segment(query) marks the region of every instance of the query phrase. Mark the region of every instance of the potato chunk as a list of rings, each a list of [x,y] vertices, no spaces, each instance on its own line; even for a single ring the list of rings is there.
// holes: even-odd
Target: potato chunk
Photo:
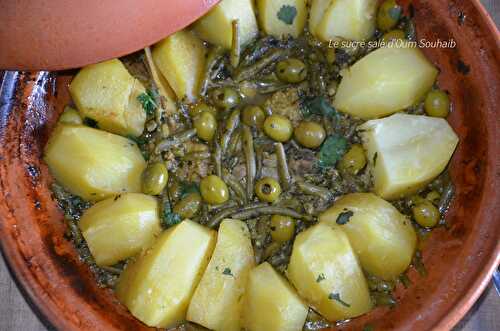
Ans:
[[[93,256],[97,265],[112,265],[120,261],[139,253],[143,248],[147,248],[152,242],[161,229],[158,213],[158,204],[156,198],[147,195],[136,193],[125,193],[114,198],[110,198],[97,203],[84,212],[79,223],[79,226]]]
[[[59,124],[53,132],[45,148],[44,159],[56,180],[60,183],[70,192],[81,197],[86,200],[98,201],[108,197],[127,192],[141,192],[141,175],[146,165],[143,156],[135,143],[123,137],[81,125]]]
[[[222,0],[204,16],[194,24],[194,31],[203,39],[213,44],[221,46],[229,50],[232,46],[232,20],[238,20],[240,29],[239,34],[241,46],[244,46],[253,40],[258,34],[258,29],[257,22],[253,8],[252,0]]]
[[[312,0],[309,23],[309,29],[314,36],[323,41],[327,42],[331,40],[365,40],[370,38],[373,34],[375,30],[375,21],[377,2],[376,0]]]
[[[350,68],[341,72],[342,77],[333,105],[339,110],[364,119],[371,119],[385,116],[404,109],[418,102],[433,85],[438,73],[437,69],[429,62],[418,48],[400,47],[389,47],[376,50],[361,59]]]
[[[446,167],[458,143],[458,138],[446,120],[440,118],[403,114],[396,114],[387,118],[368,121],[359,127],[364,146],[367,151],[370,166],[374,179],[374,190],[377,195],[389,200],[396,199],[413,194],[425,186],[442,172]]]
[[[250,272],[244,302],[244,311],[243,316],[245,329],[249,331],[298,331],[302,330],[304,324],[308,313],[308,308],[298,295],[292,286],[282,276],[277,273],[269,263],[265,262]]]
[[[303,32],[307,18],[306,0],[257,0],[258,18],[261,29],[267,34],[279,38],[290,35],[296,38]]]
[[[297,290],[301,297],[305,298],[312,307],[330,321],[340,320],[359,316],[371,310],[373,305],[371,301],[365,277],[354,252],[345,233],[339,229],[334,229],[324,223],[320,223],[297,235],[294,245],[288,269],[288,277]]]
[[[126,268],[120,277],[116,289],[116,294],[118,298],[130,311],[138,319],[150,327],[165,328],[175,326],[185,320],[187,308],[192,295],[209,261],[215,242],[216,232],[189,220],[185,220],[162,234],[147,253],[140,257]]]
[[[335,228],[340,228],[346,233],[353,248],[358,257],[363,268],[370,273],[386,280],[394,279],[407,269],[412,259],[415,250],[417,238],[410,221],[391,204],[372,193],[355,193],[346,195],[337,200],[332,207],[321,214],[319,218],[320,222],[325,222]]]
[[[87,66],[80,70],[71,83],[69,88],[72,98],[76,105],[82,117],[87,117],[97,121],[99,128],[116,134],[125,135],[140,136],[143,131],[146,118],[146,114],[141,105],[137,99],[138,95],[145,92],[143,85],[129,73],[119,59],[114,59],[100,63]]]
[[[202,41],[191,32],[186,30],[181,30],[155,45],[152,54],[155,63],[159,70],[170,85],[179,100],[184,99],[190,102],[195,101],[198,96],[201,82],[205,65],[205,58],[206,50]]]
[[[191,300],[187,314],[187,320],[192,321],[210,329],[221,331],[241,331],[240,319],[243,301],[241,300],[246,287],[248,275],[255,263],[255,259],[248,229],[246,223],[236,220],[225,220],[220,224],[216,245],[211,260]]]

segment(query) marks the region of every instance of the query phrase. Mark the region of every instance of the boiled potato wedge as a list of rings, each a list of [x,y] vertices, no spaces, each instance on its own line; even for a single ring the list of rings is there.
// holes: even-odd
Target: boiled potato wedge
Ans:
[[[350,68],[341,72],[342,78],[333,105],[340,111],[365,119],[370,119],[382,117],[404,109],[420,101],[434,84],[438,71],[418,48],[402,47],[394,47],[380,48],[367,55],[357,62]]]
[[[238,20],[239,24],[239,35],[240,43],[242,47],[246,45],[254,39],[258,34],[258,28],[253,6],[253,0],[222,0],[204,16],[195,22],[194,27],[194,31],[204,40],[227,49],[231,49],[233,40],[232,25],[233,20]]]
[[[258,16],[259,25],[266,34],[280,38],[289,35],[296,38],[301,35],[304,29],[308,14],[306,4],[307,0],[257,0],[256,2],[259,15]]]
[[[126,192],[141,192],[141,174],[147,165],[137,145],[129,139],[100,130],[81,125],[59,124],[53,132],[45,148],[44,159],[55,179],[70,192],[81,197],[86,200],[97,201]]]
[[[72,98],[76,105],[82,117],[86,117],[95,120],[101,129],[114,133],[122,135],[140,136],[143,131],[146,118],[146,113],[137,99],[138,95],[145,92],[143,85],[129,73],[121,61],[117,59],[113,59],[108,61],[87,66],[80,70],[71,83],[69,88]]]
[[[327,42],[331,40],[364,40],[368,39],[374,34],[377,3],[377,0],[312,0],[310,14],[309,25],[309,29],[314,36],[323,41]]]
[[[287,280],[277,273],[269,263],[265,262],[250,272],[245,296],[243,317],[245,330],[252,331],[298,331],[302,330],[304,324],[308,313],[308,307],[297,294],[295,290],[287,281]]]
[[[241,325],[240,317],[243,303],[242,299],[246,286],[249,272],[256,264],[249,232],[246,223],[236,220],[229,219],[222,222],[219,227],[216,246],[208,266],[191,300],[187,314],[187,320],[197,323],[209,329],[221,331],[241,331]]]
[[[346,233],[353,248],[358,257],[363,268],[371,274],[386,280],[393,280],[406,270],[411,262],[416,247],[417,237],[410,220],[403,215],[391,204],[372,193],[355,193],[343,196],[336,201],[333,206],[320,215],[319,221],[324,222],[335,228],[340,228]]]
[[[84,212],[78,225],[97,265],[102,266],[112,265],[120,261],[133,256],[149,246],[161,231],[158,209],[158,203],[156,198],[138,193],[126,193],[116,197],[100,201]]]
[[[205,58],[206,50],[202,41],[191,32],[186,30],[182,30],[157,43],[153,50],[152,55],[155,63],[158,69],[174,91],[178,99],[190,102],[195,101],[198,96],[205,65]]]
[[[138,319],[150,327],[165,328],[176,326],[185,320],[189,302],[194,291],[208,263],[214,247],[216,238],[216,232],[189,220],[184,221],[164,232],[147,252],[142,256],[138,257],[136,261],[128,265],[120,277],[116,289],[116,294],[118,298],[130,311]]]
[[[345,233],[340,229],[335,229],[324,223],[320,223],[299,234],[295,240],[288,269],[288,277],[297,290],[300,296],[306,299],[310,306],[330,321],[334,321],[351,318],[361,315],[371,310],[373,306],[370,296],[367,283],[361,267]]]
[[[66,106],[63,112],[60,116],[58,120],[59,123],[72,124],[77,124],[75,125],[83,124],[83,121],[80,115],[77,110],[72,107],[68,106]]]
[[[370,166],[374,180],[374,189],[375,193],[385,199],[392,200],[411,195],[424,187],[441,173],[446,167],[458,143],[459,139],[446,120],[439,118],[415,115],[401,114],[395,114],[387,118],[368,121],[359,127],[364,146],[367,151]]]

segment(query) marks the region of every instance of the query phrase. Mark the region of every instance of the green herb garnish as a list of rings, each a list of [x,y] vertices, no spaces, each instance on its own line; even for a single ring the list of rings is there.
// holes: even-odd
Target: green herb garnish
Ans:
[[[346,139],[342,136],[337,134],[327,138],[323,144],[321,148],[318,156],[319,160],[319,165],[321,168],[325,168],[334,166],[343,156],[346,153],[348,144]]]
[[[223,271],[222,274],[230,276],[231,276],[235,277],[234,276],[232,273],[231,269],[226,267]]]
[[[350,306],[351,305],[347,303],[340,298],[340,294],[338,293],[332,293],[334,292],[330,293],[328,297],[330,300],[334,300],[338,302],[344,306],[349,308]]]
[[[336,220],[336,223],[339,225],[343,225],[347,224],[350,220],[350,219],[354,214],[352,211],[348,210],[347,211],[340,213]]]
[[[170,202],[166,201],[163,205],[161,216],[161,223],[164,228],[169,228],[180,223],[182,221],[181,216],[173,212],[171,207]]]
[[[293,6],[287,5],[283,5],[280,9],[277,14],[278,19],[285,23],[285,24],[292,25],[296,16],[297,16],[297,9]]]
[[[322,273],[320,274],[319,274],[316,280],[317,284],[318,283],[326,279],[325,275]]]
[[[402,8],[398,6],[397,6],[389,9],[388,14],[393,20],[398,21],[399,21],[402,12]]]
[[[155,95],[151,90],[147,90],[145,93],[141,93],[137,98],[140,103],[141,103],[142,107],[148,116],[153,116],[156,109],[158,107],[155,101]]]
[[[325,97],[320,96],[312,99],[306,100],[303,104],[302,108],[302,112],[305,117],[309,117],[313,114],[318,115],[330,117],[337,117],[338,115],[337,111],[333,108]]]
[[[188,195],[192,193],[199,193],[199,187],[197,183],[191,182],[182,182],[181,185],[180,190],[180,194],[181,198],[183,198]]]

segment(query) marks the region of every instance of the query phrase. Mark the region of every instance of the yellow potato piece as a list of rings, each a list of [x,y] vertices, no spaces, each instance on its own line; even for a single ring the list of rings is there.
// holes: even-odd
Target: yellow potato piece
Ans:
[[[375,50],[358,61],[352,67],[341,72],[342,78],[333,105],[340,111],[365,119],[371,119],[386,116],[409,107],[421,100],[433,85],[439,71],[429,62],[418,48],[404,47],[389,47]]]
[[[140,136],[143,131],[146,118],[146,114],[141,104],[137,101],[137,96],[145,92],[143,85],[129,73],[119,59],[114,59],[100,63],[87,66],[80,70],[71,83],[69,88],[72,98],[76,105],[82,117],[87,117],[97,121],[99,128],[116,134],[125,135]]]
[[[333,40],[357,40],[357,41],[369,39],[373,34],[375,30],[375,23],[377,4],[377,0],[312,0],[309,23],[309,28],[313,35],[319,39],[326,42]]]
[[[209,264],[191,300],[187,314],[187,320],[194,322],[210,329],[221,331],[241,331],[241,325],[240,317],[243,303],[242,299],[246,286],[249,272],[255,266],[255,259],[249,232],[247,226],[244,222],[229,219],[222,222],[219,228],[216,246]]]
[[[306,5],[306,0],[256,0],[259,15],[258,18],[261,29],[267,34],[279,38],[290,35],[296,38],[301,35],[304,30],[308,12]],[[295,13],[295,15],[282,17],[281,15],[291,15],[287,12]]]
[[[446,167],[458,143],[459,139],[446,120],[439,118],[415,115],[401,114],[396,114],[386,118],[369,121],[360,126],[362,140],[368,156],[370,166],[374,179],[374,189],[375,193],[385,199],[391,200],[414,194],[438,176]]]
[[[334,229],[324,223],[320,223],[297,235],[294,245],[288,269],[288,277],[297,290],[300,296],[306,299],[312,308],[331,321],[346,319],[361,315],[371,310],[373,306],[365,277],[354,252],[345,233],[339,229]]]
[[[135,143],[126,138],[103,131],[80,125],[59,124],[53,132],[45,148],[44,159],[55,179],[70,192],[81,197],[86,200],[98,201],[115,195],[127,192],[141,192],[141,175],[146,165],[143,156]]]
[[[302,330],[304,324],[308,313],[308,308],[287,280],[277,273],[269,263],[266,262],[253,269],[250,273],[244,300],[244,310],[243,314],[245,331],[298,331]]]
[[[189,220],[185,220],[162,234],[145,255],[138,257],[136,261],[128,265],[120,277],[116,289],[116,294],[118,298],[130,311],[135,317],[150,327],[165,328],[176,326],[184,321],[191,297],[208,263],[213,250],[216,238],[216,232]]]
[[[152,54],[155,63],[161,73],[174,91],[178,99],[191,102],[195,101],[198,96],[201,82],[205,65],[205,58],[206,50],[202,41],[191,32],[186,30],[182,30],[166,38],[155,45]]]
[[[252,0],[222,0],[204,16],[195,22],[194,27],[194,31],[203,39],[213,44],[221,46],[227,49],[231,49],[232,45],[232,20],[239,20],[239,34],[241,46],[245,46],[255,38],[258,34],[258,28],[253,6]]]
[[[346,195],[335,201],[334,205],[320,215],[319,221],[324,222],[335,228],[340,228],[346,233],[353,248],[358,257],[363,268],[371,274],[386,280],[393,280],[406,270],[411,262],[416,247],[417,237],[410,220],[403,215],[391,204],[372,193],[355,193]],[[352,213],[347,222],[343,224],[341,215],[345,216]]]
[[[153,197],[138,193],[126,193],[115,197],[100,201],[84,212],[78,225],[97,265],[112,265],[120,261],[135,255],[150,245],[155,237],[161,230],[160,222],[158,214],[158,201]]]

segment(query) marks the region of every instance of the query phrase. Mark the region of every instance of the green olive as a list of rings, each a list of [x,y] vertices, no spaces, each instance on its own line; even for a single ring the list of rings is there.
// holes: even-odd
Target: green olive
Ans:
[[[293,129],[291,121],[287,118],[281,115],[272,115],[267,117],[264,123],[264,132],[271,138],[276,141],[280,142],[284,142],[288,141],[291,137],[293,133]]]
[[[294,219],[288,216],[278,215],[273,215],[271,218],[271,236],[274,242],[285,242],[291,240],[294,234],[295,230],[295,224]]]
[[[190,114],[191,118],[194,118],[204,112],[209,112],[213,114],[214,115],[216,115],[217,111],[215,107],[209,105],[203,102],[199,103],[189,109],[189,116]]]
[[[320,147],[324,140],[325,140],[326,134],[325,130],[322,125],[316,122],[308,121],[301,121],[294,131],[294,136],[296,141],[303,146],[307,148],[315,148]]]
[[[173,212],[181,216],[182,219],[190,218],[194,216],[200,209],[202,201],[201,194],[195,192],[188,194],[175,204],[173,208]]]
[[[354,175],[364,168],[367,162],[365,152],[363,148],[360,144],[354,144],[339,162],[339,170],[349,173],[354,174]]]
[[[247,125],[251,127],[260,129],[262,127],[265,120],[265,114],[262,108],[258,106],[248,106],[243,110],[242,115],[242,122]]]
[[[382,40],[384,43],[388,43],[393,42],[400,40],[404,40],[406,39],[406,35],[404,31],[397,29],[396,30],[392,30],[386,33],[382,36]]]
[[[435,191],[431,191],[426,195],[425,199],[429,201],[435,205],[436,205],[439,203],[441,196],[439,192]]]
[[[168,171],[164,163],[156,162],[157,163],[150,164],[144,171],[142,175],[142,192],[146,194],[153,195],[159,195],[163,190],[167,184],[168,180]]]
[[[268,202],[272,202],[276,201],[279,197],[282,191],[279,182],[274,179],[270,177],[265,177],[256,182],[255,188],[255,192],[258,198],[263,201]]]
[[[387,31],[395,27],[399,21],[402,12],[402,8],[397,4],[395,0],[385,0],[381,5],[378,10],[377,19],[377,27],[383,31]]]
[[[439,211],[436,206],[435,206],[429,201],[425,200],[415,205],[412,209],[413,215],[416,222],[420,225],[424,227],[431,228],[437,225],[440,219],[440,215]]]
[[[211,141],[216,131],[217,127],[217,121],[215,117],[211,112],[205,111],[199,115],[194,118],[193,123],[197,133],[197,136],[201,139],[205,141]]]
[[[226,110],[231,109],[237,106],[241,102],[241,98],[238,92],[234,88],[226,87],[221,88],[217,88],[211,92],[211,97],[213,102],[217,107],[222,108]]]
[[[424,105],[425,111],[429,116],[443,118],[447,117],[450,109],[450,100],[447,94],[440,90],[433,90],[427,94]]]
[[[279,80],[286,83],[297,83],[301,82],[306,78],[307,74],[307,68],[305,64],[301,60],[293,58],[288,59],[278,62],[276,68],[276,74]]]
[[[77,110],[71,107],[67,106],[68,107],[65,107],[64,111],[59,118],[59,122],[61,123],[70,124],[75,124],[79,125],[83,123],[82,119],[79,114]]]
[[[203,200],[210,204],[221,204],[225,202],[229,199],[229,193],[228,188],[224,181],[219,177],[215,175],[211,175],[202,179],[200,183],[200,189]]]

